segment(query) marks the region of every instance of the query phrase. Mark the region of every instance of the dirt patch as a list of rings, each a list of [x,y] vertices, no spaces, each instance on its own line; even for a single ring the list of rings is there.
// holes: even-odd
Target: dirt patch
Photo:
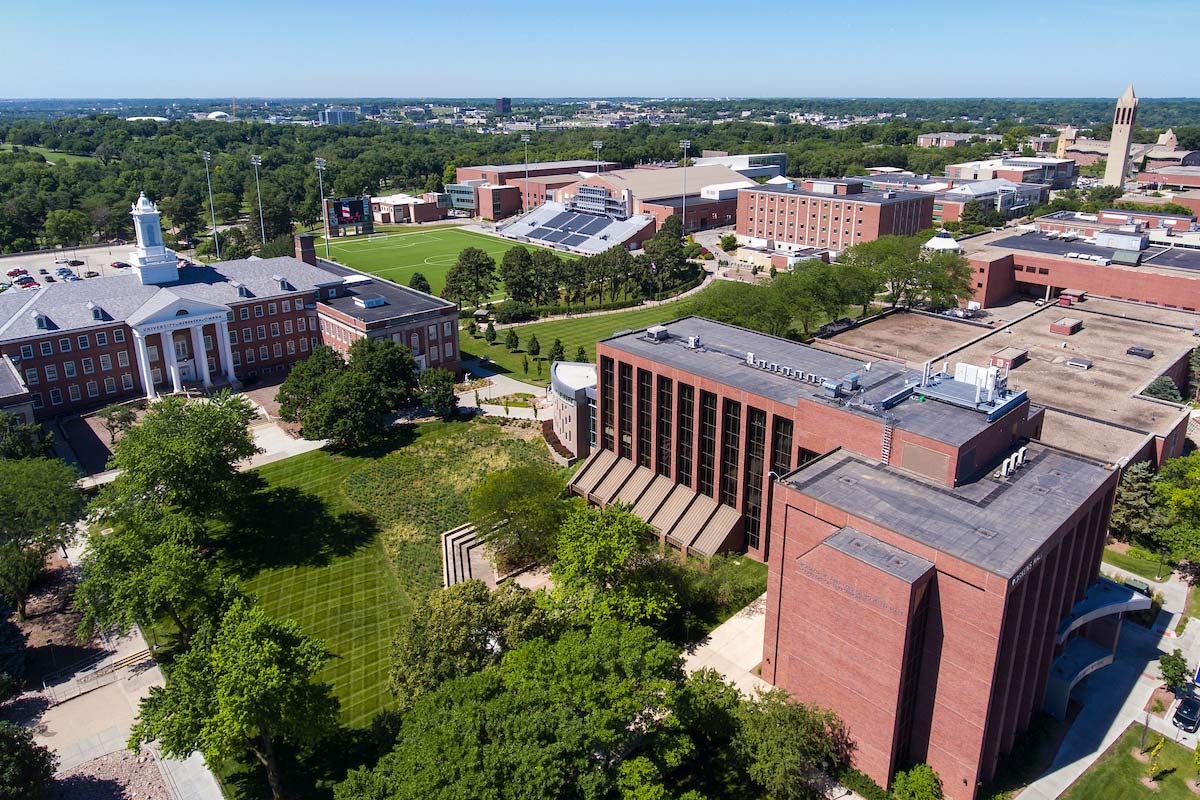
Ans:
[[[139,754],[123,750],[93,760],[65,772],[58,777],[47,796],[47,800],[124,800],[129,797],[141,800],[168,800],[171,796],[152,756],[146,750]]]
[[[1148,790],[1153,792],[1158,790],[1158,783],[1149,778],[1144,776],[1139,779],[1142,785]]]
[[[1170,708],[1175,698],[1174,693],[1168,689],[1160,686],[1156,689],[1147,703],[1144,710],[1160,718],[1165,718],[1166,713]]]
[[[82,615],[73,607],[72,597],[77,581],[77,573],[58,552],[48,557],[46,567],[27,604],[28,618],[23,622],[16,623],[26,636],[26,686],[40,687],[43,680],[50,674],[103,652],[102,643],[96,638],[83,642],[77,641],[76,632]]]

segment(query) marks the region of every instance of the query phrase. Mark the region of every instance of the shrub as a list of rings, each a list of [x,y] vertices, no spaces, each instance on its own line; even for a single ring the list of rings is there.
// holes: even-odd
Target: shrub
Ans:
[[[503,324],[533,320],[538,317],[538,313],[530,303],[509,299],[498,304],[494,312],[496,321]]]
[[[868,776],[856,769],[847,769],[838,776],[839,783],[846,788],[856,793],[866,800],[890,800],[889,794]]]
[[[1142,394],[1148,397],[1178,403],[1182,403],[1182,398],[1178,388],[1175,383],[1170,377],[1164,375],[1158,377],[1143,390]]]

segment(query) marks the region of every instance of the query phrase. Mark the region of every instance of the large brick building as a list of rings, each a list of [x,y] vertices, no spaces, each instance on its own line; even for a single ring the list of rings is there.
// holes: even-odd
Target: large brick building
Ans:
[[[477,214],[498,219],[520,210],[527,210],[555,198],[554,194],[558,189],[580,181],[580,173],[610,172],[620,166],[617,162],[588,160],[562,160],[556,161],[474,166],[456,168],[456,186],[516,187],[513,191],[513,200],[506,200],[494,210],[486,203],[480,204],[480,208],[490,212]],[[497,199],[506,193],[500,191]],[[501,213],[501,217],[492,214]]]
[[[344,354],[355,338],[387,336],[412,348],[422,366],[442,366],[458,373],[457,308],[451,303],[325,262],[318,264],[308,236],[298,249],[303,260],[290,257],[238,260],[180,267],[175,253],[164,246],[156,207],[143,195],[133,208],[138,244],[129,257],[132,268],[123,274],[68,283],[50,283],[32,290],[11,290],[0,295],[0,353],[12,359],[24,380],[35,415],[44,419],[134,397],[182,391],[186,386],[208,387],[282,373],[320,344],[328,344]]]
[[[870,241],[884,235],[912,235],[931,226],[935,198],[929,193],[866,188],[866,181],[854,178],[816,179],[743,188],[738,192],[736,234],[752,246],[781,248],[818,247],[838,252],[854,244]]]
[[[1136,594],[1096,577],[1118,474],[1110,466],[1038,442],[1043,415],[1024,392],[1009,388],[1003,370],[959,364],[951,375],[883,360],[871,362],[697,318],[687,318],[646,330],[617,335],[598,344],[597,448],[572,479],[572,490],[597,503],[626,502],[657,531],[664,545],[700,555],[738,548],[770,564],[762,676],[805,700],[835,709],[846,722],[857,747],[855,764],[883,785],[911,763],[926,762],[939,772],[951,799],[972,798],[1039,707],[1062,714],[1074,682],[1113,659],[1122,612],[1144,606]]]

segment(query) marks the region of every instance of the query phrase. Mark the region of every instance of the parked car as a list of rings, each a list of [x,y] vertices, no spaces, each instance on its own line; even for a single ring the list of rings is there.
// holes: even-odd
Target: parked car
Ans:
[[[34,289],[39,288],[40,284],[36,282],[27,283],[21,284],[21,288],[26,289]]]
[[[75,267],[82,266],[86,263],[83,261],[74,259],[66,262],[69,266]]]
[[[1200,729],[1200,698],[1190,695],[1181,701],[1173,717],[1173,724],[1187,733],[1193,733]]]
[[[44,268],[38,270],[39,274],[44,275],[50,274],[49,273],[48,269]]]
[[[54,276],[48,275],[44,278],[47,283],[52,282],[56,282],[57,279]]]
[[[99,272],[93,270],[89,270],[84,273],[84,277],[88,278],[99,277]]]
[[[55,263],[58,264],[64,264],[68,263],[68,259],[64,257],[60,257],[60,258],[55,259]]]
[[[15,268],[5,273],[10,277],[15,277],[28,274],[26,269],[20,268]]]
[[[125,262],[117,261],[116,262],[112,262],[110,266],[113,268],[122,269],[130,268],[130,264]]]

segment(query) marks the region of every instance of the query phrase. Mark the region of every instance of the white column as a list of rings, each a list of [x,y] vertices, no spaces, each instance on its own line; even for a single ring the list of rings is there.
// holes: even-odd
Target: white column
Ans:
[[[165,331],[161,334],[162,346],[167,366],[172,383],[174,392],[179,393],[183,391],[181,376],[173,341],[173,331]]]
[[[156,394],[152,378],[147,346],[143,335],[138,332],[133,332],[136,356],[143,387],[148,400],[155,400]]]
[[[204,388],[211,388],[212,382],[207,361],[207,352],[204,347],[202,326],[198,325],[190,328],[192,343],[193,357],[197,364]]]
[[[229,329],[227,320],[220,320],[217,324],[217,335],[219,343],[219,351],[225,375],[231,384],[236,381],[232,359],[232,354],[230,342]]]

